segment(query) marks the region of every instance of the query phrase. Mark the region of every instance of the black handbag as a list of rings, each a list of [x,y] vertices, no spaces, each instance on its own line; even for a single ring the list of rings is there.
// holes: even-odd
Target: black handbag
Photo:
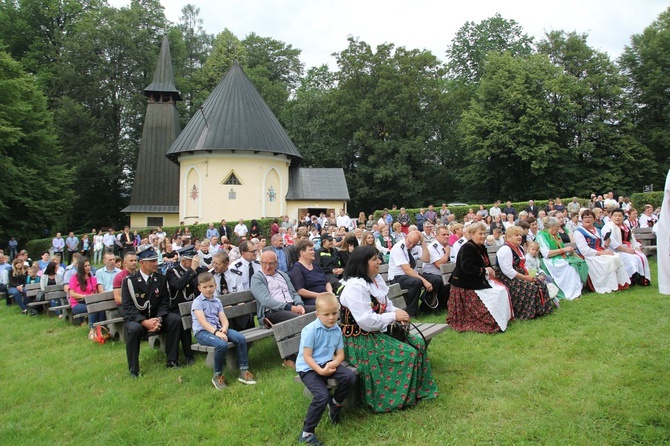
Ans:
[[[405,343],[409,343],[408,340],[409,329],[410,325],[401,323],[395,320],[392,324],[388,325],[386,333],[389,336],[397,340]]]

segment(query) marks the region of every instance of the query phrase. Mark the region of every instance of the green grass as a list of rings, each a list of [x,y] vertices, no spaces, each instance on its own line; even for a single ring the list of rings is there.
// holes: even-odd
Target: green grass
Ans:
[[[345,412],[342,425],[332,427],[324,416],[316,434],[328,445],[516,445],[535,444],[568,445],[670,445],[670,297],[658,294],[656,287],[638,288],[609,295],[588,294],[574,302],[563,302],[560,311],[539,320],[512,323],[505,334],[489,335],[448,331],[433,340],[429,350],[440,397],[404,411],[378,416],[363,408]],[[138,380],[128,379],[124,345],[112,342],[101,346],[86,340],[86,327],[72,327],[57,319],[21,317],[16,306],[0,308],[0,368],[4,378],[0,393],[0,445],[41,444],[101,444],[138,445],[161,444],[272,445],[295,444],[309,402],[289,371],[281,367],[277,350],[270,338],[256,344],[250,351],[251,367],[257,378],[257,386],[243,386],[228,372],[229,388],[219,393],[210,383],[211,373],[200,355],[194,367],[171,370],[164,369],[164,356],[143,343],[140,358],[143,376]],[[423,321],[443,321],[437,315]]]

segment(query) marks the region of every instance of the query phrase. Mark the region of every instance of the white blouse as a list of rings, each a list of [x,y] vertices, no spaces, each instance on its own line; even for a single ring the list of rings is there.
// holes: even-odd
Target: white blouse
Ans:
[[[349,309],[357,324],[364,330],[370,332],[385,332],[390,324],[396,320],[395,313],[396,309],[390,299],[387,298],[388,288],[382,277],[379,274],[375,279],[375,283],[369,283],[361,278],[351,278],[343,282],[345,286],[340,297],[341,304]],[[380,314],[375,313],[372,309],[370,296],[374,295],[381,304],[386,304],[386,308],[384,313]]]

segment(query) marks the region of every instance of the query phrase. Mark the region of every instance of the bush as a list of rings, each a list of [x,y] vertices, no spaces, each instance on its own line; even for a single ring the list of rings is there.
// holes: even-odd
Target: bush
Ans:
[[[633,205],[641,214],[644,210],[644,206],[647,204],[651,204],[655,209],[661,206],[663,200],[664,192],[662,191],[657,191],[655,192],[639,193],[635,193],[631,195],[631,201]]]

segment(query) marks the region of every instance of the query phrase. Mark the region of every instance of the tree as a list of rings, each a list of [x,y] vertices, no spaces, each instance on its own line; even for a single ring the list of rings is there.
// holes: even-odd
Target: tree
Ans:
[[[160,46],[165,19],[161,5],[154,1],[133,1],[128,8],[105,8],[90,14],[77,26],[75,34],[65,42],[62,55],[62,63],[58,68],[60,87],[64,95],[57,103],[60,108],[56,110],[56,122],[67,160],[76,166],[75,189],[78,195],[75,206],[69,211],[74,227],[118,226],[126,219],[119,213],[128,202],[138,152],[146,101],[142,91],[151,82]]]
[[[217,35],[214,40],[211,53],[201,70],[196,74],[196,82],[197,96],[195,100],[196,107],[203,103],[211,91],[213,90],[236,60],[243,68],[246,62],[247,52],[245,47],[233,32],[226,28],[222,32]]]
[[[60,224],[61,209],[67,205],[73,196],[70,187],[70,171],[65,167],[56,138],[51,115],[47,109],[47,100],[37,86],[34,78],[24,72],[19,63],[12,60],[8,53],[0,50],[0,136],[0,171],[4,172],[0,186],[0,237],[33,237],[44,234],[44,230],[53,228]]]
[[[532,53],[533,38],[524,33],[522,27],[513,20],[506,20],[498,14],[477,24],[473,22],[467,22],[460,28],[446,52],[447,60],[447,67],[451,76],[469,83],[478,82],[484,74],[486,61],[490,53],[498,53],[508,52],[513,56],[527,57]]]
[[[629,81],[629,95],[635,106],[630,115],[636,130],[635,135],[653,154],[657,169],[647,177],[647,182],[663,186],[665,176],[670,166],[670,111],[670,58],[670,7],[641,33],[632,36],[630,45],[626,46],[619,62]]]
[[[591,191],[610,189],[629,191],[642,187],[649,172],[654,170],[650,152],[634,138],[634,130],[629,117],[631,106],[624,93],[625,81],[619,70],[605,53],[593,49],[587,45],[588,35],[553,30],[538,45],[538,51],[548,55],[550,59],[566,76],[564,94],[569,96],[571,106],[555,117],[559,130],[559,144],[567,149],[574,155],[562,161],[563,170],[573,178],[572,184],[561,186],[565,194],[587,196]],[[636,164],[636,169],[628,168],[632,163]]]

